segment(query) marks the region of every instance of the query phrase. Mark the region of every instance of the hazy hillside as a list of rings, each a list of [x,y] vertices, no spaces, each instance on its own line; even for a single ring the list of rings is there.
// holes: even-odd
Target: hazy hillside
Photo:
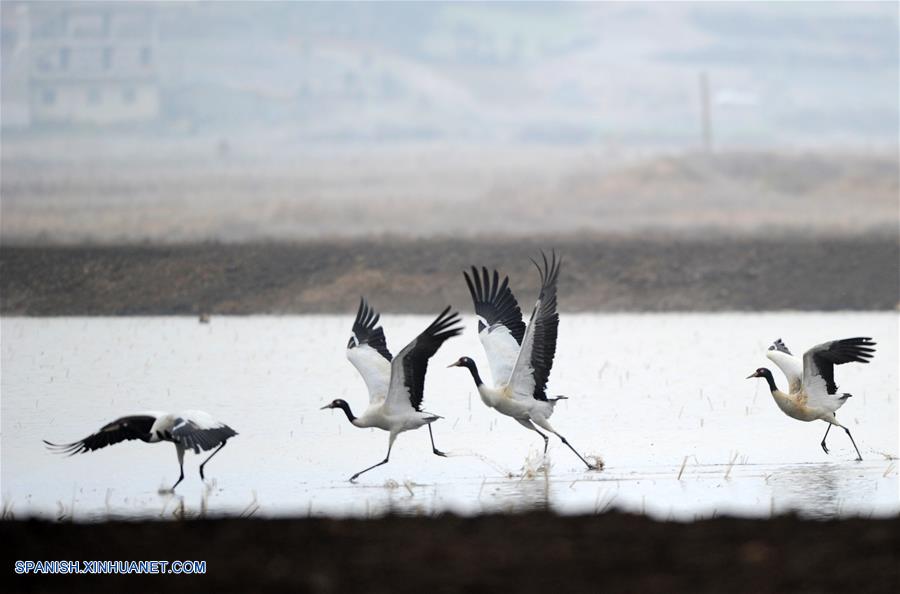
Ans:
[[[521,235],[571,233],[787,233],[795,231],[848,234],[897,229],[898,7],[893,3],[167,3],[149,4],[158,36],[152,50],[160,100],[160,116],[150,123],[110,126],[48,124],[3,132],[2,240],[7,243],[305,239],[328,237]],[[714,157],[702,151],[700,73],[708,77]]]
[[[895,156],[800,153],[730,153],[712,156],[700,153],[628,159],[596,150],[554,148],[430,147],[418,145],[373,151],[345,150],[313,151],[276,163],[244,163],[225,160],[177,163],[20,164],[4,170],[2,233],[4,243],[80,243],[281,240],[375,237],[387,234],[408,237],[532,236],[575,233],[630,234],[785,234],[842,235],[895,232],[898,219],[898,172]]]
[[[162,97],[161,120],[139,131],[147,135],[222,136],[231,139],[264,135],[269,149],[289,150],[293,144],[317,141],[365,142],[399,140],[604,144],[615,146],[696,147],[700,138],[700,72],[709,75],[715,141],[722,145],[795,145],[843,144],[863,146],[896,144],[898,97],[898,17],[895,3],[383,3],[161,3],[153,5],[158,31],[156,53]]]

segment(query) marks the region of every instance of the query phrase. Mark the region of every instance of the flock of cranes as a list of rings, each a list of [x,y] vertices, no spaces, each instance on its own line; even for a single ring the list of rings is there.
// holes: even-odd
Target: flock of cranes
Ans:
[[[540,429],[555,435],[591,470],[597,469],[548,422],[558,401],[566,396],[547,396],[547,386],[556,351],[559,316],[557,309],[557,287],[561,263],[554,251],[549,259],[542,252],[542,263],[532,260],[540,274],[541,288],[527,327],[520,308],[509,286],[509,278],[483,268],[463,273],[473,302],[478,324],[478,335],[490,365],[491,385],[486,383],[473,359],[465,355],[449,366],[468,369],[483,404],[543,437],[545,455],[550,437]],[[363,298],[360,303],[345,354],[364,380],[369,394],[369,406],[357,417],[344,399],[335,399],[322,409],[340,409],[352,425],[362,428],[378,428],[388,432],[388,448],[384,459],[352,475],[351,483],[362,474],[387,463],[397,435],[427,426],[434,455],[447,456],[435,446],[431,424],[442,417],[422,409],[428,361],[447,340],[462,333],[461,317],[448,306],[420,334],[393,357],[387,346],[379,315]],[[860,337],[831,341],[814,346],[797,359],[779,338],[767,351],[767,357],[782,370],[788,382],[788,392],[779,390],[769,369],[759,368],[747,378],[765,378],[777,406],[788,416],[803,421],[822,420],[829,424],[820,446],[828,454],[825,440],[832,425],[843,428],[857,452],[857,460],[863,460],[848,428],[837,421],[835,413],[851,395],[839,392],[834,380],[834,366],[851,362],[868,363],[873,356],[875,343],[869,338]],[[214,450],[198,467],[202,481],[205,466],[237,432],[202,411],[186,411],[178,413],[148,412],[119,418],[82,440],[63,445],[44,442],[53,451],[70,455],[88,452],[128,440],[139,440],[149,443],[165,441],[174,443],[181,473],[172,490],[184,479],[183,453]]]

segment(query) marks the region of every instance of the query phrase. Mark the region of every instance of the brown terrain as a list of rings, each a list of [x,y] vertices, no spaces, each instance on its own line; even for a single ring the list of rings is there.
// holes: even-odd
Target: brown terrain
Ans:
[[[898,244],[895,238],[874,236],[866,238],[810,239],[707,239],[561,238],[485,241],[437,240],[355,240],[296,243],[204,244],[158,246],[46,247],[0,247],[0,311],[5,315],[167,315],[283,313],[352,313],[361,294],[388,312],[430,313],[450,304],[464,308],[470,299],[460,272],[473,264],[497,267],[512,278],[512,286],[524,303],[537,294],[538,276],[527,258],[538,257],[539,250],[554,248],[563,256],[560,305],[566,311],[891,310],[898,304]]]
[[[266,520],[228,519],[160,522],[152,521],[84,524],[8,521],[0,523],[0,538],[5,544],[6,592],[35,592],[119,590],[165,592],[290,590],[304,592],[589,592],[690,593],[855,592],[895,594],[900,588],[900,519],[881,520],[805,521],[791,516],[760,520],[722,518],[686,523],[659,522],[643,517],[612,513],[595,516],[563,517],[537,512],[523,515],[475,517],[393,517],[365,520],[304,519]],[[14,575],[14,560],[206,560],[206,575],[105,575],[83,576]]]

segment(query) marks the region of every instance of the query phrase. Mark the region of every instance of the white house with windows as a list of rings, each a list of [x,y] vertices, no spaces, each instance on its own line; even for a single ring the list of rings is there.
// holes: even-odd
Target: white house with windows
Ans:
[[[102,124],[129,123],[155,120],[160,113],[160,96],[156,57],[156,28],[152,8],[145,4],[117,2],[113,3],[28,3],[29,102],[31,123]]]

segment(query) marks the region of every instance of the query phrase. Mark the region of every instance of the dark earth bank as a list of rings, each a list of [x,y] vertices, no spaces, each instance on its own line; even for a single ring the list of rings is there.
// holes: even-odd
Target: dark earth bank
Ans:
[[[364,520],[303,519],[217,519],[213,520],[118,522],[87,524],[9,521],[0,523],[0,535],[6,551],[6,591],[37,592],[66,591],[142,591],[165,592],[290,590],[304,592],[542,592],[672,592],[749,593],[788,592],[895,593],[900,591],[900,518],[877,520],[810,521],[787,516],[764,520],[721,518],[685,524],[658,522],[644,517],[613,513],[597,516],[563,517],[537,512],[523,515],[462,518],[452,516],[388,518]],[[206,560],[206,575],[16,576],[12,570],[15,560]]]
[[[466,309],[471,303],[460,271],[475,263],[497,268],[510,275],[512,286],[526,312],[537,295],[538,276],[528,259],[543,249],[555,248],[565,259],[560,280],[560,308],[567,311],[890,310],[897,308],[900,279],[898,240],[890,235],[832,239],[797,237],[734,239],[695,238],[555,238],[528,240],[357,240],[298,243],[192,244],[169,246],[133,245],[102,247],[0,247],[0,312],[6,315],[135,315],[301,313],[353,313],[360,295],[366,295],[378,309],[389,312],[434,313],[449,304]]]

